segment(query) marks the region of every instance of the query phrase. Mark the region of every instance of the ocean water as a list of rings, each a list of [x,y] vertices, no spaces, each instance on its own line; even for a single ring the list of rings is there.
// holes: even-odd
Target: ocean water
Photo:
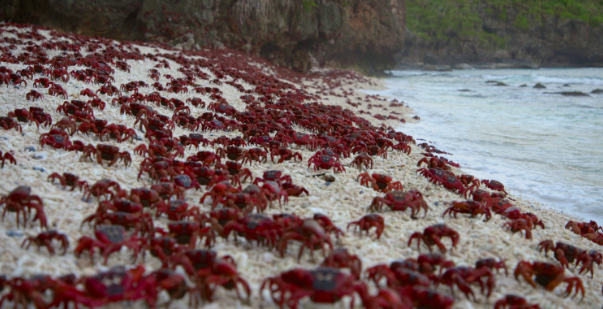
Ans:
[[[603,94],[592,94],[588,97],[576,97],[564,96],[554,92],[569,91],[580,91],[588,93],[597,88],[603,88],[603,68],[584,68],[580,69],[541,69],[471,70],[447,72],[392,71],[393,77],[385,79],[389,90],[374,92],[396,98],[411,106],[422,119],[419,124],[403,124],[397,129],[418,139],[424,139],[441,150],[452,153],[448,158],[460,164],[463,170],[481,179],[495,179],[501,181],[510,193],[543,203],[551,207],[587,220],[593,219],[603,225]],[[497,86],[486,81],[505,82],[508,86]],[[543,83],[547,89],[533,89],[536,83]],[[528,87],[518,87],[525,83]]]

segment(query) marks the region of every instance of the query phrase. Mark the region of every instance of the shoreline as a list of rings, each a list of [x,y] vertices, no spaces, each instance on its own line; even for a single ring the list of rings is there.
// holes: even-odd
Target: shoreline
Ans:
[[[93,265],[86,254],[77,260],[72,251],[80,236],[93,236],[92,228],[79,229],[81,220],[94,212],[98,204],[96,197],[89,203],[82,200],[82,192],[64,190],[57,184],[50,184],[46,179],[50,173],[66,171],[76,173],[91,184],[103,178],[115,179],[123,188],[149,187],[153,182],[147,177],[137,180],[138,169],[144,157],[134,154],[134,147],[149,141],[136,129],[143,141],[107,142],[131,153],[133,164],[125,169],[122,162],[108,168],[81,158],[79,153],[40,147],[39,134],[48,132],[49,128],[37,128],[32,124],[22,124],[24,136],[13,130],[1,132],[0,151],[13,151],[18,165],[6,164],[0,171],[0,175],[10,180],[0,183],[0,195],[5,195],[19,185],[27,185],[43,199],[50,226],[68,235],[71,245],[66,256],[50,256],[46,250],[22,249],[20,245],[26,235],[34,235],[41,231],[37,223],[25,229],[15,226],[14,214],[10,213],[0,227],[0,242],[6,244],[4,252],[0,253],[0,273],[10,277],[46,273],[56,276],[68,273],[91,275],[114,266],[130,263],[130,253],[112,254],[107,267],[102,265],[97,254]],[[520,260],[558,262],[553,258],[538,252],[536,245],[546,239],[568,242],[586,250],[602,250],[599,246],[563,228],[573,217],[540,207],[529,207],[538,204],[510,195],[516,208],[534,213],[545,222],[546,229],[535,228],[532,241],[501,228],[508,221],[497,214],[488,222],[460,214],[457,218],[441,217],[449,202],[464,199],[417,174],[417,164],[425,150],[411,143],[411,155],[389,150],[386,158],[374,156],[374,167],[365,172],[385,174],[402,183],[405,191],[416,189],[422,192],[429,207],[426,217],[415,220],[406,212],[385,211],[379,214],[385,218],[385,231],[380,240],[349,230],[339,242],[333,241],[334,247],[345,247],[362,260],[364,269],[380,263],[388,263],[395,259],[416,258],[419,253],[415,245],[408,247],[407,242],[411,234],[433,224],[444,223],[462,234],[458,247],[448,252],[447,257],[458,265],[472,266],[478,260],[484,258],[504,259],[511,273]],[[347,173],[308,169],[307,160],[316,152],[292,145],[291,150],[300,153],[303,159],[301,163],[291,162],[246,165],[255,177],[260,177],[265,170],[278,169],[291,176],[293,183],[303,186],[310,192],[309,196],[291,197],[286,207],[267,209],[268,214],[293,213],[305,219],[319,212],[325,214],[341,229],[365,215],[373,198],[384,194],[360,185],[356,176],[366,171],[346,166]],[[413,109],[406,106],[391,107],[389,102],[356,91],[369,88],[381,89],[384,85],[381,80],[364,77],[351,73],[331,76],[332,70],[318,70],[322,78],[313,75],[309,78],[279,75],[278,69],[258,59],[255,64],[264,76],[271,76],[295,85],[316,98],[307,101],[348,108],[375,126],[395,126],[400,120],[377,120],[374,115],[397,113],[396,117],[412,122]],[[222,256],[227,254],[233,257],[241,274],[252,288],[251,306],[240,304],[232,290],[219,289],[209,307],[278,308],[273,302],[258,293],[262,280],[294,267],[313,268],[323,259],[318,251],[313,262],[307,253],[297,262],[298,245],[291,245],[282,259],[275,250],[248,243],[236,246],[231,239],[218,238],[214,249]],[[520,294],[543,308],[600,308],[602,279],[599,267],[595,266],[595,279],[570,269],[565,272],[579,277],[585,283],[586,295],[582,303],[561,297],[565,284],[550,292],[539,286],[535,288],[502,273],[496,275],[496,287],[488,300],[472,285],[478,302],[471,302],[455,287],[456,302],[453,308],[492,308],[495,301],[508,293]],[[0,115],[24,106],[43,106],[55,123],[64,116],[54,110],[66,100],[47,94],[47,89],[32,87],[37,74],[26,86],[0,88]],[[130,67],[130,73],[115,69],[115,86],[140,79],[152,85],[155,81],[147,75],[159,62],[146,60],[126,60]],[[245,111],[247,105],[240,97],[246,94],[230,84],[209,82],[218,79],[212,70],[202,68],[212,78],[197,82],[201,85],[220,89],[228,103],[239,112]],[[135,128],[135,117],[120,114],[120,107],[110,103],[116,96],[98,94],[107,105],[104,111],[93,110],[96,117]],[[71,79],[62,84],[71,99],[78,99],[83,88],[97,90],[100,86]],[[187,201],[205,212],[210,210],[211,204],[198,202],[206,189],[190,190],[186,193]],[[162,85],[170,81],[164,75],[182,76],[178,62],[167,60],[171,68],[158,68]],[[160,92],[165,96],[183,101],[192,97],[200,97],[207,103],[212,102],[209,94]],[[181,53],[174,50],[168,51],[148,44],[135,46],[142,53]],[[242,134],[236,131],[199,132],[214,139],[222,135],[233,138]],[[77,133],[71,139],[93,144],[101,143],[96,136]],[[161,261],[148,255],[146,261],[137,260],[149,270],[159,269]],[[36,101],[24,100],[25,94],[33,89],[44,93],[44,98]],[[185,150],[185,158],[203,150],[215,151],[217,146]],[[314,176],[324,172],[334,175],[336,181],[328,182]],[[154,110],[171,116],[173,110],[150,103]],[[176,125],[173,137],[193,132]],[[195,117],[209,110],[204,108],[190,106]],[[186,297],[173,303],[173,307],[184,307],[188,301]],[[228,50],[226,54],[252,61],[249,57]],[[26,68],[23,64],[3,64],[14,70]],[[296,131],[312,134],[309,130],[297,125],[291,125]],[[166,227],[168,219],[156,219],[156,226]],[[225,56],[208,53],[204,57],[223,60]],[[441,285],[436,291],[450,295],[450,289]],[[255,89],[253,85],[239,81],[245,90]],[[141,87],[141,93],[148,94],[155,90]],[[45,37],[50,38],[53,31],[41,30]],[[59,55],[62,51],[48,50],[51,56]],[[453,172],[459,176],[463,170],[452,167]],[[355,156],[341,160],[347,165]],[[18,37],[4,31],[1,36]],[[132,307],[146,307],[141,301]],[[443,243],[450,249],[450,242],[447,238]],[[60,39],[71,40],[64,35],[58,35]],[[24,148],[34,146],[33,152]],[[304,302],[303,307],[314,306]],[[427,252],[424,245],[420,253]]]

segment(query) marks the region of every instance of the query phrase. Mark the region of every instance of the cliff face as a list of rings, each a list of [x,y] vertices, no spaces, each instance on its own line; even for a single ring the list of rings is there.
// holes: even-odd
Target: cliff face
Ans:
[[[88,1],[66,0],[5,0],[0,5],[0,20],[36,24],[64,31],[129,40],[156,41],[188,49],[198,48],[204,46],[226,46],[260,56],[275,63],[300,71],[308,71],[313,65],[324,64],[341,67],[355,67],[367,73],[374,73],[395,65],[394,55],[402,49],[405,24],[405,0],[178,0],[165,1],[157,0],[104,0]]]
[[[603,25],[591,26],[586,21],[565,19],[561,17],[544,15],[538,16],[538,20],[532,15],[521,28],[517,26],[518,11],[513,8],[507,8],[503,11],[482,5],[478,10],[481,21],[481,29],[483,33],[496,35],[504,43],[494,46],[475,37],[465,38],[453,34],[443,40],[424,40],[414,35],[407,29],[406,44],[401,54],[402,64],[456,64],[460,63],[483,64],[495,64],[494,67],[578,66],[603,66]]]

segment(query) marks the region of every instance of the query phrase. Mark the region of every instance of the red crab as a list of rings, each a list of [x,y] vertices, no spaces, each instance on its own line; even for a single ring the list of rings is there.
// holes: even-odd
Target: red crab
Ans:
[[[136,259],[141,248],[141,239],[136,236],[134,232],[128,239],[125,228],[119,225],[104,225],[97,228],[94,233],[95,233],[96,239],[87,236],[83,236],[78,240],[78,244],[74,251],[74,254],[78,259],[84,251],[89,251],[91,263],[93,263],[94,249],[98,247],[104,259],[105,266],[109,257],[112,253],[121,251],[122,245],[134,250],[134,260]]]
[[[575,297],[580,291],[583,299],[585,292],[581,279],[577,277],[566,277],[564,267],[549,263],[541,262],[535,262],[519,261],[515,269],[514,275],[517,280],[520,275],[531,285],[535,288],[537,283],[544,287],[548,291],[554,290],[557,286],[563,282],[569,283],[566,292],[566,297],[570,295],[572,291],[575,287]],[[535,276],[535,281],[533,278]]]
[[[240,277],[233,259],[229,256],[225,256],[218,258],[216,251],[200,250],[187,250],[182,254],[175,257],[175,264],[183,265],[185,270],[193,280],[197,283],[197,289],[192,290],[196,293],[191,296],[192,302],[195,306],[199,298],[206,301],[211,301],[216,288],[221,286],[229,290],[234,289],[239,299],[243,300],[239,287],[240,285],[247,295],[247,303],[251,294],[249,285],[246,280]]]
[[[221,147],[216,149],[216,153],[219,157],[223,158],[226,157],[230,160],[235,161],[237,161],[243,158],[245,150],[242,148],[235,146],[228,146],[225,148],[221,148]]]
[[[15,128],[21,133],[22,133],[22,129],[21,125],[12,118],[10,117],[6,117],[2,116],[1,118],[0,116],[0,126],[5,130],[9,130],[13,128]]]
[[[335,233],[335,237],[336,236],[338,240],[340,236],[344,235],[343,231],[333,224],[332,220],[326,215],[319,213],[315,213],[313,217],[313,219],[317,221],[325,230],[328,235],[332,234],[330,233]]]
[[[124,198],[119,197],[113,199],[110,201],[100,201],[96,213],[105,213],[110,210],[112,211],[123,212],[134,214],[143,214],[144,205]],[[122,196],[123,189],[118,195]]]
[[[382,211],[383,205],[387,205],[393,211],[403,211],[411,207],[411,218],[416,218],[415,215],[419,213],[421,209],[425,209],[425,217],[428,210],[428,206],[419,190],[411,190],[407,192],[401,191],[393,191],[389,192],[383,197],[375,197],[369,208],[369,211]]]
[[[35,80],[33,85],[34,87],[41,86],[45,88],[49,88],[48,87],[55,84],[51,82],[46,78],[40,78]]]
[[[582,266],[579,272],[579,274],[591,272],[591,277],[595,276],[593,268],[594,262],[600,266],[603,261],[603,255],[595,250],[592,250],[588,252],[572,245],[561,242],[557,242],[555,246],[552,240],[544,240],[537,245],[540,252],[545,251],[545,255],[547,255],[549,250],[554,251],[554,257],[560,262],[562,266],[569,268],[569,263],[576,263],[576,267],[582,262]]]
[[[455,191],[459,194],[465,197],[473,192],[475,188],[475,184],[467,188],[458,178],[446,171],[440,169],[434,168],[423,168],[416,171],[425,177],[430,179],[430,182],[437,184],[440,184],[449,190]]]
[[[201,197],[200,202],[202,204],[206,197],[210,196],[212,200],[212,211],[216,207],[219,202],[230,193],[237,193],[241,190],[232,186],[228,181],[223,181],[213,186],[209,192],[207,192]]]
[[[182,299],[191,289],[187,286],[185,277],[184,276],[169,269],[162,268],[145,276],[141,281],[149,283],[143,284],[151,288],[147,290],[149,296],[157,295],[162,291],[166,291],[169,297],[168,301],[165,308],[169,308],[169,306],[174,299]]]
[[[338,301],[345,296],[349,296],[353,297],[354,292],[365,296],[366,287],[364,283],[357,281],[354,276],[346,274],[335,268],[325,267],[321,267],[311,270],[298,268],[287,271],[275,277],[269,277],[264,280],[260,288],[260,294],[266,286],[269,290],[272,298],[282,309],[285,302],[292,309],[297,309],[299,300],[304,297],[309,296],[313,302],[331,304]]]
[[[498,191],[505,192],[503,193],[508,194],[505,190],[504,185],[500,182],[495,180],[482,180],[481,183],[485,185],[487,187],[493,190]]]
[[[173,220],[178,221],[191,217],[195,218],[200,215],[199,208],[195,206],[191,207],[189,205],[186,201],[182,200],[170,200],[167,205],[163,204],[157,207],[156,218],[160,217],[162,214],[166,214],[169,220]]]
[[[99,136],[99,140],[102,141],[105,134],[109,134],[107,140],[110,138],[114,138],[120,143],[129,139],[132,141],[137,135],[134,129],[126,127],[125,125],[109,124],[100,132]]]
[[[529,219],[519,218],[521,219],[516,219],[512,221],[507,222],[502,226],[504,227],[508,227],[508,229],[510,229],[513,234],[517,232],[521,232],[523,230],[525,231],[525,235],[526,239],[530,240],[532,239],[532,235],[531,230],[532,232],[533,225],[532,221]]]
[[[453,286],[456,284],[469,300],[472,295],[475,302],[475,296],[469,284],[476,282],[480,284],[482,294],[484,291],[484,284],[481,278],[486,277],[487,279],[485,284],[487,288],[486,297],[490,296],[495,283],[495,278],[491,271],[487,268],[474,269],[470,267],[458,266],[457,267],[449,268],[440,278],[439,282],[449,286],[454,296],[454,291]]]
[[[25,308],[29,308],[29,304],[33,302],[36,309],[40,309],[49,308],[48,304],[44,297],[44,292],[52,288],[53,284],[55,283],[53,279],[46,275],[41,275],[37,276],[33,276],[29,279],[27,279],[16,277],[9,280],[4,276],[0,276],[0,291],[5,287],[9,288],[9,292],[0,298],[0,307],[5,300],[13,301],[16,309],[20,303]]]
[[[460,237],[459,233],[444,224],[436,224],[426,228],[423,233],[417,232],[413,233],[408,242],[409,247],[412,242],[412,240],[416,238],[418,241],[418,248],[420,251],[420,244],[422,239],[428,247],[431,253],[431,246],[435,244],[439,248],[442,253],[446,253],[447,249],[441,241],[441,237],[450,237],[452,241],[452,247],[456,247],[459,241]]]
[[[27,237],[23,242],[21,246],[22,247],[26,246],[25,250],[29,249],[31,244],[36,244],[38,247],[38,251],[41,246],[45,246],[47,248],[50,255],[54,255],[54,248],[52,245],[52,240],[57,239],[61,244],[61,248],[63,249],[62,256],[66,253],[68,246],[69,248],[69,243],[68,239],[66,235],[58,232],[55,230],[50,230],[41,233],[34,237],[32,236]]]
[[[215,234],[211,227],[201,227],[200,223],[189,221],[176,221],[168,223],[168,227],[169,233],[161,229],[157,229],[155,230],[165,236],[173,237],[176,240],[178,244],[187,245],[191,249],[195,248],[198,240],[205,238],[205,246],[209,248],[215,243]]]
[[[476,270],[477,269],[482,268],[484,267],[490,269],[491,271],[495,271],[495,269],[497,273],[499,269],[504,269],[505,273],[505,275],[508,275],[508,273],[506,265],[504,261],[504,260],[497,261],[493,258],[485,258],[487,259],[482,259],[477,261],[475,265]]]
[[[318,221],[311,219],[306,219],[301,224],[294,228],[290,229],[281,236],[279,241],[278,248],[279,253],[283,258],[288,245],[289,240],[296,240],[302,242],[298,256],[298,262],[305,248],[309,248],[311,256],[313,260],[313,253],[316,247],[319,247],[322,251],[324,256],[326,257],[325,245],[328,245],[329,249],[333,249],[332,243],[325,230]]]
[[[266,163],[267,159],[267,152],[259,148],[251,148],[246,151],[243,155],[243,159],[242,163],[244,164],[247,163],[252,164],[253,160],[262,163]]]
[[[391,288],[398,288],[408,286],[416,286],[429,287],[431,283],[428,277],[416,271],[409,269],[401,267],[395,267],[389,269],[385,268],[380,275],[386,278],[387,282],[387,286]],[[370,275],[374,274],[370,272],[376,267],[372,267],[372,268],[368,270]]]
[[[44,109],[39,107],[30,107],[29,111],[25,109],[16,109],[8,113],[7,116],[17,118],[18,121],[25,122],[34,122],[39,130],[40,123],[44,127],[48,126],[52,124],[52,119],[50,115],[44,112]]]
[[[256,210],[257,208],[257,212],[260,213],[264,211],[266,207],[265,203],[259,198],[248,193],[233,193],[235,194],[230,194],[223,198],[221,202],[225,207],[233,207],[241,210],[247,213],[251,213],[255,207]]]
[[[350,164],[350,166],[355,166],[359,169],[361,169],[361,166],[364,165],[365,169],[373,168],[373,159],[365,153],[361,153],[361,154],[354,158],[354,159]]]
[[[497,300],[494,306],[494,309],[540,309],[539,304],[529,304],[526,299],[517,295],[510,294],[506,294],[502,299]]]
[[[103,211],[105,212],[98,212],[94,213],[83,220],[80,227],[87,223],[94,221],[94,229],[101,223],[108,223],[112,225],[118,225],[128,229],[134,228],[137,232],[140,231],[143,235],[153,230],[153,221],[151,215],[147,213],[133,213],[117,211],[111,212]]]
[[[176,154],[170,152],[167,147],[161,144],[157,143],[150,143],[148,149],[145,144],[141,144],[133,149],[135,154],[142,155],[146,154],[147,156],[152,158],[157,157],[165,157],[171,159],[175,158]]]
[[[368,173],[363,173],[357,176],[357,180],[360,179],[360,184],[365,185],[371,187],[376,191],[385,193],[394,190],[398,190],[402,191],[404,186],[398,181],[392,183],[392,177],[385,175],[373,173],[370,177]]]
[[[87,182],[82,180],[83,181],[79,181],[79,176],[69,173],[63,173],[63,175],[62,176],[57,173],[53,173],[47,178],[50,180],[54,183],[54,179],[58,179],[64,190],[66,186],[70,186],[72,192],[76,188],[80,189],[81,192],[82,188],[84,190],[88,190],[89,187]]]
[[[599,230],[603,230],[603,227],[599,227],[597,223],[596,222],[591,220],[589,223],[585,222],[576,222],[569,220],[564,229],[569,229],[576,234],[581,235],[598,232]]]
[[[300,153],[298,152],[294,152],[286,148],[280,148],[276,149],[275,148],[271,149],[271,154],[270,154],[272,162],[274,162],[274,157],[276,156],[280,156],[280,158],[277,163],[279,164],[289,160],[293,159],[294,162],[300,162],[302,161],[302,157]]]
[[[450,203],[453,205],[444,211],[443,216],[447,214],[452,217],[453,215],[456,219],[457,213],[470,214],[472,218],[477,215],[484,214],[485,218],[484,222],[490,221],[491,217],[491,213],[489,208],[485,205],[479,202],[473,201],[454,201]]]
[[[17,162],[16,161],[12,154],[12,150],[11,152],[7,152],[3,154],[1,150],[0,153],[0,159],[2,162],[2,166],[1,166],[3,169],[6,160],[15,165],[16,165]]]
[[[270,202],[270,207],[272,207],[272,201],[278,200],[280,206],[282,206],[281,201],[282,197],[284,201],[284,205],[288,203],[288,195],[286,190],[282,187],[281,183],[274,181],[265,181],[265,183],[261,186],[260,191],[260,195],[266,197]]]
[[[333,167],[336,173],[337,172],[346,172],[345,167],[340,163],[336,161],[338,160],[334,157],[329,156],[325,155],[321,155],[318,157],[311,157],[309,160],[308,167],[309,169],[312,164],[314,164],[314,170],[323,169],[329,169]]]
[[[234,221],[227,222],[224,226],[223,232],[223,236],[226,240],[232,231],[235,231],[243,236],[249,242],[256,240],[260,244],[266,243],[271,247],[275,246],[279,233],[273,220],[268,216],[261,214],[248,214],[243,217],[239,217]],[[236,242],[236,233],[235,235],[235,244]]]
[[[73,148],[73,143],[69,139],[69,135],[65,132],[60,129],[53,129],[49,132],[40,135],[40,143],[42,147],[47,144],[55,149],[59,149],[72,150]]]
[[[110,161],[107,167],[110,167],[114,164],[120,159],[122,159],[126,167],[130,164],[132,160],[130,155],[128,151],[119,152],[119,148],[115,146],[111,145],[103,144],[98,144],[96,148],[91,145],[87,146],[90,148],[85,150],[83,156],[92,157],[90,156],[95,155],[98,163],[102,166],[102,161],[106,160]]]
[[[26,99],[29,100],[35,101],[37,99],[42,99],[43,97],[43,95],[38,92],[34,90],[32,90],[26,94]]]
[[[450,309],[454,304],[454,298],[444,294],[433,291],[425,287],[419,286],[410,286],[396,289],[403,299],[406,298],[410,298],[415,308],[428,309]]]
[[[279,183],[279,184],[283,182],[292,182],[291,176],[289,175],[282,175],[282,171],[276,170],[268,170],[263,173],[263,178],[259,177],[254,180],[253,184],[256,185],[260,183],[260,182],[264,182],[273,181]]]
[[[93,98],[98,98],[98,97],[91,89],[87,88],[81,91],[80,90],[80,95],[85,96],[87,96]]]
[[[298,197],[302,195],[300,194],[306,193],[304,194],[309,195],[309,193],[304,187],[298,186],[294,184],[289,182],[286,182],[282,184],[282,188],[284,189],[288,196],[293,196]]]
[[[56,122],[51,128],[57,128],[70,132],[70,135],[73,136],[73,134],[77,131],[76,122],[71,119],[72,118],[67,117],[63,117],[60,121]]]
[[[426,156],[421,159],[417,164],[417,166],[421,166],[422,163],[427,163],[428,168],[436,168],[444,170],[451,170],[447,160],[441,157],[437,157],[433,156],[429,157]]]
[[[99,273],[93,276],[79,278],[78,282],[83,283],[85,290],[85,294],[88,299],[101,300],[106,304],[123,301],[135,301],[140,299],[144,299],[149,307],[155,307],[157,295],[156,288],[156,282],[148,280],[144,280],[144,276],[145,269],[143,265],[139,265],[136,267],[128,270],[123,266],[114,267],[105,272]]]
[[[160,197],[158,192],[152,189],[146,188],[134,188],[130,190],[130,194],[129,199],[134,202],[139,203],[143,205],[143,207],[156,207],[163,202],[162,198]]]
[[[4,205],[4,210],[2,214],[2,219],[3,221],[7,211],[12,212],[16,212],[17,217],[15,222],[19,227],[19,222],[20,214],[23,214],[24,219],[22,224],[25,226],[28,214],[29,214],[32,208],[36,210],[36,214],[33,221],[39,220],[41,228],[47,229],[47,220],[43,209],[44,207],[42,200],[38,195],[31,195],[31,188],[27,186],[19,186],[12,190],[8,195],[4,196],[0,199],[0,205]]]
[[[152,180],[157,181],[161,181],[161,179],[172,177],[178,175],[177,170],[180,170],[176,167],[174,167],[173,162],[169,160],[163,160],[154,162],[150,167],[146,164],[142,164],[138,176],[139,180],[143,172],[147,172]],[[148,158],[144,161],[149,162],[151,161],[145,161],[152,158]],[[158,158],[163,158],[161,157],[155,157]]]
[[[65,99],[68,99],[68,95],[65,89],[63,88],[59,85],[52,83],[52,84],[48,91],[48,94],[52,95],[61,96]]]
[[[83,198],[88,200],[92,195],[100,199],[101,196],[104,196],[111,201],[120,190],[120,185],[116,182],[109,179],[102,179],[94,183],[90,188],[86,188]],[[110,190],[110,188],[114,188],[114,192]]]
[[[358,280],[360,279],[360,275],[362,270],[362,263],[361,259],[357,256],[349,253],[347,248],[339,248],[326,257],[324,261],[319,265],[322,267],[330,267],[339,269],[344,268],[349,268],[352,275]]]
[[[248,168],[243,168],[243,164],[233,161],[227,161],[225,165],[225,167],[223,164],[222,168],[226,168],[228,170],[229,174],[233,176],[238,178],[240,177],[244,177],[242,181],[246,181],[249,177],[249,179],[253,179],[253,176],[251,172]]]
[[[195,133],[190,133],[188,137],[184,135],[180,136],[180,143],[185,147],[189,145],[191,149],[193,145],[194,146],[198,149],[199,145],[201,145],[205,147],[209,145],[213,145],[213,143],[209,140],[203,137],[203,135]]]
[[[213,164],[220,163],[221,161],[220,157],[215,153],[210,151],[200,151],[195,155],[191,156],[187,158],[187,161],[196,161],[201,162],[205,165],[207,166],[211,166]]]
[[[149,189],[156,191],[160,198],[164,200],[169,200],[173,197],[177,197],[182,195],[181,190],[182,189],[174,184],[175,183],[169,182],[160,182],[160,183],[152,185]]]
[[[184,199],[184,197],[185,191],[193,188],[197,190],[201,188],[195,177],[191,173],[185,172],[184,174],[178,175],[174,177],[173,178],[173,182],[177,188],[178,187],[178,191],[180,192],[179,197],[180,199]]]
[[[377,239],[380,239],[385,227],[384,222],[384,218],[377,214],[370,214],[363,216],[360,220],[352,222],[348,224],[347,229],[351,226],[357,226],[361,232],[365,230],[368,236],[369,231],[372,227],[376,228]]]

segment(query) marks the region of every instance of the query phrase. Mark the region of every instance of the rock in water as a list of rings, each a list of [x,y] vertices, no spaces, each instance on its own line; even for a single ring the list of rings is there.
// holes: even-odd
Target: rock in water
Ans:
[[[546,89],[546,85],[545,87],[542,83],[538,83],[532,88],[541,89]]]
[[[595,94],[603,94],[603,89],[598,88],[594,90],[590,93]]]
[[[590,96],[589,94],[578,91],[571,91],[569,92],[561,92],[562,95],[567,96]]]

